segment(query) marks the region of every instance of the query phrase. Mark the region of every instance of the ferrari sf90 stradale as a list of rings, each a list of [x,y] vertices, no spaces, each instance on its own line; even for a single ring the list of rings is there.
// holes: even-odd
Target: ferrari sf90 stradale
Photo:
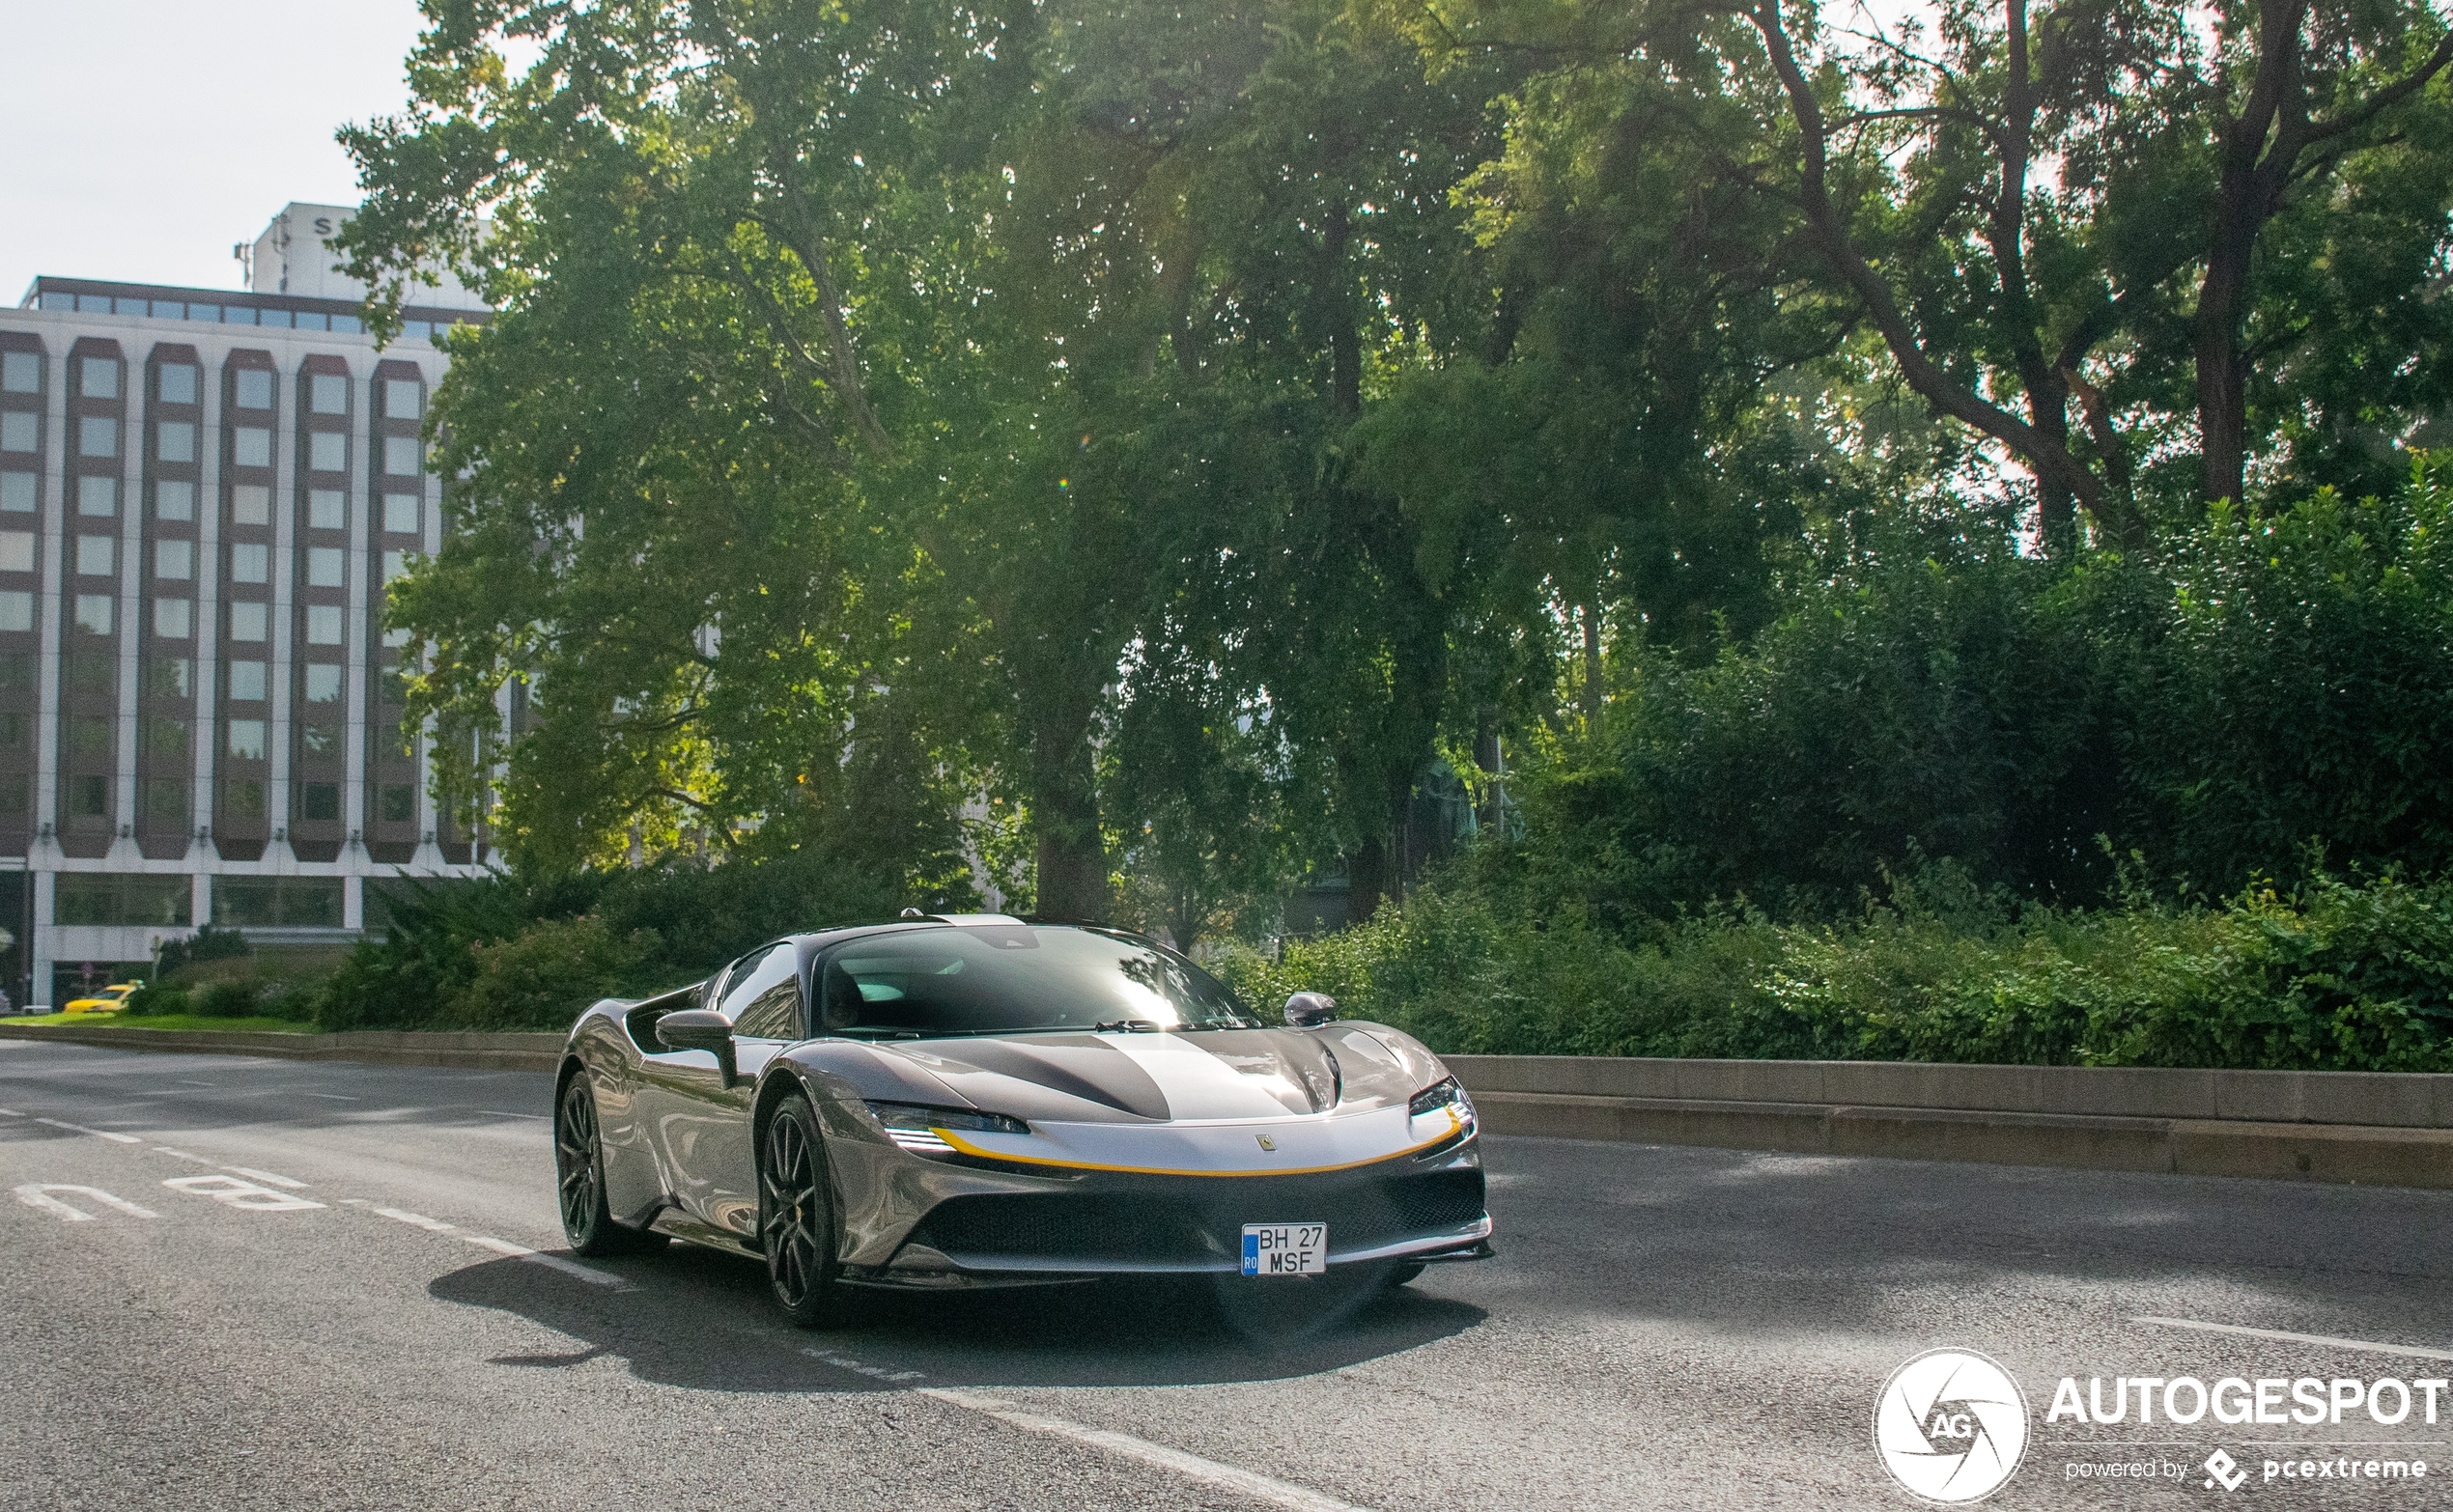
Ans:
[[[1490,1233],[1472,1102],[1440,1061],[1414,1038],[1378,1024],[1334,1021],[1331,1000],[1307,993],[1288,999],[1284,1027],[1264,1027],[1225,986],[1183,955],[1129,932],[991,915],[947,915],[801,935],[758,947],[702,984],[644,1001],[600,1001],[575,1024],[557,1083],[556,1156],[562,1218],[574,1250],[599,1256],[678,1238],[764,1259],[777,1302],[797,1323],[839,1317],[850,1288],[949,1289],[1083,1280],[1115,1274],[1216,1274],[1293,1284],[1333,1273],[1410,1279],[1427,1262],[1486,1257]]]

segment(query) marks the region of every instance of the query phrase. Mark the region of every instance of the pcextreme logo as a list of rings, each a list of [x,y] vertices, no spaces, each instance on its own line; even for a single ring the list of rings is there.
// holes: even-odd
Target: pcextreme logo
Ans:
[[[1921,1499],[1945,1505],[1982,1500],[2008,1481],[2019,1465],[2029,1436],[2025,1400],[2009,1373],[1991,1359],[1973,1351],[1945,1348],[1919,1355],[1898,1368],[1885,1383],[1878,1397],[1874,1417],[1874,1446],[1885,1470],[1901,1487]]]

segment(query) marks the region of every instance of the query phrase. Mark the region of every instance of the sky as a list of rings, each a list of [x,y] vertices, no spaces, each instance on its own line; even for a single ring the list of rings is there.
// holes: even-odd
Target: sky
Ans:
[[[420,28],[414,0],[0,0],[0,34],[11,56],[8,85],[0,90],[0,307],[14,307],[37,274],[226,289],[241,287],[232,244],[254,239],[288,202],[356,203],[353,166],[332,137],[339,125],[399,110],[407,98],[403,62]]]

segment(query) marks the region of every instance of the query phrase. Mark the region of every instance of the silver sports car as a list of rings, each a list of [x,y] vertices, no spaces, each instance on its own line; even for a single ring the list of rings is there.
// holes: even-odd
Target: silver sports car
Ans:
[[[754,949],[704,983],[645,1001],[600,1001],[574,1025],[557,1085],[556,1160],[562,1216],[572,1248],[592,1256],[680,1239],[763,1258],[781,1307],[804,1325],[839,1317],[849,1288],[945,1289],[1081,1280],[1119,1273],[1202,1273],[1291,1282],[1348,1268],[1407,1281],[1426,1263],[1486,1257],[1490,1232],[1473,1106],[1452,1075],[1416,1039],[1376,1023],[1335,1022],[1329,998],[1299,993],[1285,1004],[1286,1027],[1264,1027],[1226,987],[1183,955],[1129,932],[991,915],[950,915],[795,936]]]

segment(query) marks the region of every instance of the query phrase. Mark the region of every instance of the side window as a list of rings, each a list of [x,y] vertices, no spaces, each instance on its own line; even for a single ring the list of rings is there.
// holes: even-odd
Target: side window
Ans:
[[[803,1039],[800,987],[796,971],[770,987],[749,1004],[737,1021],[735,1030],[736,1037],[794,1041]]]
[[[735,1023],[735,1035],[761,1038],[800,1038],[787,1027],[783,1033],[762,1025],[775,1017],[771,1010],[763,1021],[753,1021],[752,1016],[769,1007],[777,994],[773,990],[778,987],[794,987],[797,977],[797,948],[790,940],[772,945],[738,964],[728,975],[719,1010]],[[797,986],[789,999],[789,1022],[798,1020]]]

